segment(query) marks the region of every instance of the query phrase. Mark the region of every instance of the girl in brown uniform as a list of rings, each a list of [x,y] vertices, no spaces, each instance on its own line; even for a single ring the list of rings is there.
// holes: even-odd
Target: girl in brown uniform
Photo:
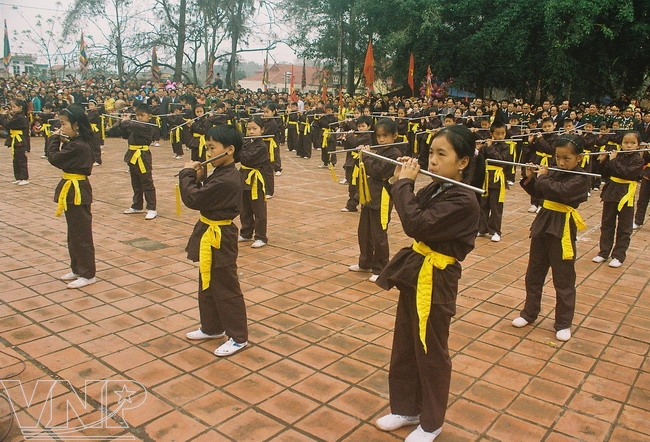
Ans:
[[[68,227],[67,241],[72,270],[59,278],[64,281],[70,281],[67,288],[80,288],[96,282],[95,274],[96,270],[91,211],[92,195],[92,188],[87,178],[91,173],[94,159],[92,149],[93,133],[83,106],[77,104],[73,104],[61,111],[59,116],[61,128],[48,138],[46,146],[47,157],[50,163],[63,171],[63,178],[56,187],[54,201],[58,203],[56,217],[64,211]]]
[[[396,167],[392,179],[391,193],[405,233],[414,239],[413,245],[398,252],[380,274],[377,284],[387,290],[396,286],[400,292],[397,308],[389,374],[389,388],[391,413],[378,419],[375,424],[383,431],[392,431],[403,426],[421,424],[406,438],[407,442],[432,441],[439,435],[445,418],[451,377],[451,362],[448,349],[448,340],[451,318],[455,315],[458,284],[461,274],[460,263],[474,247],[480,212],[479,204],[473,191],[451,183],[435,181],[414,194],[415,179],[420,169],[417,159],[399,157],[402,166]],[[475,156],[475,138],[467,127],[456,125],[444,128],[434,135],[430,148],[428,171],[458,181],[474,184]]]
[[[12,183],[23,186],[29,183],[28,162],[26,152],[30,152],[30,144],[29,121],[27,117],[27,105],[25,101],[20,99],[15,99],[10,102],[10,111],[0,114],[0,124],[9,132],[4,145],[12,149],[13,170],[15,179]]]
[[[555,321],[556,338],[561,341],[568,341],[571,336],[570,329],[574,315],[576,296],[575,280],[576,230],[585,226],[575,209],[586,200],[591,182],[589,176],[557,171],[548,171],[548,166],[539,166],[536,176],[533,167],[527,167],[520,184],[531,196],[542,202],[541,208],[531,226],[531,241],[528,264],[525,281],[526,287],[526,298],[525,305],[519,317],[513,320],[513,326],[522,327],[536,320],[541,310],[541,301],[544,282],[550,266],[553,276],[553,282],[556,292]],[[571,134],[563,134],[555,142],[555,159],[558,168],[573,171],[582,171],[581,164],[584,146],[579,136]]]

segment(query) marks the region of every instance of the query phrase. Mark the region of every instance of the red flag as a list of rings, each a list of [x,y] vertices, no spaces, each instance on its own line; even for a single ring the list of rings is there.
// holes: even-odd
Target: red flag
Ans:
[[[328,99],[327,90],[328,77],[328,73],[327,70],[323,70],[322,83],[322,92],[321,97],[323,102],[327,103]]]
[[[430,66],[430,64],[427,69],[426,86],[426,91],[425,95],[428,99],[429,98],[431,97],[432,89],[432,74]]]
[[[151,71],[152,77],[154,81],[159,81],[161,77],[161,72],[158,64],[156,46],[153,46],[152,54],[151,67]]]
[[[374,85],[375,76],[374,71],[374,58],[372,45],[372,41],[369,39],[364,65],[364,73],[366,85],[369,93],[373,91]]]
[[[297,102],[298,98],[295,90],[294,77],[294,65],[292,64],[291,76],[290,85],[290,94],[289,99],[293,102]]]
[[[408,84],[410,87],[412,91],[412,96],[414,96],[414,62],[415,64],[414,58],[414,54],[412,53],[411,52],[410,56],[408,72]]]

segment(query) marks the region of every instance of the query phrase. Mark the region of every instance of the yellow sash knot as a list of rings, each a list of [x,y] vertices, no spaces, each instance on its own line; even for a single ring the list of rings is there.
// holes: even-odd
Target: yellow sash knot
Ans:
[[[250,185],[251,189],[251,199],[256,201],[259,197],[258,183],[261,183],[263,192],[265,195],[265,182],[262,173],[257,169],[241,165],[241,168],[245,170],[250,170],[245,181],[246,184]]]
[[[443,271],[447,266],[456,263],[455,258],[435,251],[421,241],[414,241],[412,247],[415,252],[425,257],[418,275],[416,294],[416,305],[419,321],[419,336],[425,352],[427,352],[426,337],[427,324],[430,313],[432,295],[434,288],[434,267]]]
[[[171,141],[175,143],[179,143],[181,140],[181,135],[182,127],[180,126],[178,126],[174,128],[171,133],[172,135],[172,139]]]
[[[141,155],[143,151],[149,151],[149,146],[145,145],[129,145],[129,150],[133,150],[134,154],[130,160],[130,164],[137,164],[141,172],[142,173],[146,173],[146,168],[142,159]]]
[[[389,212],[390,206],[390,196],[385,187],[382,187],[380,210],[380,219],[383,230],[387,230],[389,220],[390,210]]]
[[[99,132],[99,128],[97,124],[93,123],[90,123],[90,125],[92,132]]]
[[[583,149],[583,157],[581,161],[581,167],[583,168],[587,167],[585,166],[590,163],[590,151],[585,149],[584,151]]]
[[[205,136],[206,135],[197,133],[193,133],[193,137],[198,138],[199,138],[198,155],[201,158],[203,156],[203,152],[206,144]]]
[[[11,131],[10,129],[10,136],[12,139],[11,145],[12,153],[12,160],[14,157],[14,146],[16,141],[21,142],[23,141],[22,134],[23,136],[23,130],[18,129],[16,130],[12,129]]]
[[[275,149],[277,148],[277,144],[274,138],[275,137],[269,137],[267,138],[263,138],[264,141],[269,142],[269,156],[270,162],[275,162]]]
[[[626,194],[622,198],[619,202],[618,207],[618,211],[621,211],[623,207],[627,204],[627,206],[632,207],[634,206],[634,198],[637,187],[637,182],[632,180],[626,180],[612,176],[610,177],[611,181],[621,184],[628,184],[628,190]]]
[[[221,245],[221,231],[220,226],[223,226],[232,224],[232,220],[211,220],[201,215],[199,220],[208,226],[208,228],[202,236],[200,241],[199,258],[199,265],[202,284],[202,289],[205,290],[210,286],[212,258],[212,248],[220,249]]]
[[[586,225],[577,210],[570,206],[560,203],[548,200],[544,200],[543,207],[549,210],[565,213],[566,214],[562,238],[561,237],[562,251],[562,260],[569,260],[574,258],[574,256],[570,232],[570,219],[573,218],[577,228],[580,230],[586,229]]]
[[[369,187],[368,178],[364,164],[361,155],[359,157],[358,169],[358,173],[359,201],[361,205],[371,202],[371,196]]]
[[[106,117],[102,115],[100,117],[101,136],[102,140],[106,139],[105,138],[105,130],[106,122],[105,124]],[[110,121],[110,118],[109,119]]]
[[[328,142],[330,133],[330,129],[329,128],[325,128],[324,127],[323,132],[321,147],[322,149],[326,149],[328,145]]]
[[[536,151],[536,156],[537,154],[540,158],[541,157],[540,165],[549,167],[549,158],[552,158],[553,155],[552,154],[548,154],[538,151]]]
[[[55,216],[58,217],[65,211],[67,211],[67,196],[71,187],[73,187],[75,193],[73,201],[74,205],[81,205],[81,194],[79,185],[79,181],[85,180],[87,179],[86,175],[67,173],[63,172],[62,176],[65,181],[59,194]]]
[[[45,135],[45,137],[50,137],[51,135],[51,124],[47,123],[43,123],[45,124],[42,124],[42,130]]]
[[[505,176],[502,167],[491,165],[486,165],[486,171],[494,171],[494,178],[493,182],[495,183],[500,182],[499,197],[498,202],[503,203],[505,199]],[[488,186],[488,181],[489,173],[486,173],[484,184],[484,188],[487,194]]]

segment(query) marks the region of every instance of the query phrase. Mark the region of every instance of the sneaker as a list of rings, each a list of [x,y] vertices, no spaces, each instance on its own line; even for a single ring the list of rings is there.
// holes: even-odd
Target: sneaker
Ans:
[[[593,187],[592,190],[595,191],[599,191],[599,187]]]
[[[441,433],[442,427],[441,427],[436,430],[432,432],[425,432],[419,424],[418,427],[406,437],[405,442],[433,442],[437,437]]]
[[[243,242],[252,241],[252,238],[248,238],[244,237],[241,235],[239,235],[238,238],[238,242]]]
[[[322,164],[318,166],[318,168],[323,169],[328,168],[328,165],[326,164]]]
[[[130,207],[123,211],[124,214],[134,214],[143,213],[143,210],[141,209],[135,209],[131,207]]]
[[[338,184],[344,185],[348,184],[348,181],[346,179],[342,179],[340,180],[339,180]]]
[[[538,206],[535,212],[536,213],[538,214],[541,210],[541,206]]]
[[[95,163],[94,161],[93,166],[100,166],[100,163],[96,162]]]
[[[529,213],[536,213],[536,212],[538,208],[538,206],[537,206],[533,204],[534,205],[531,205],[527,211]]]
[[[356,272],[371,272],[371,269],[368,269],[362,268],[358,265],[357,264],[349,266],[349,271]]]
[[[76,274],[72,272],[70,272],[60,276],[60,278],[59,279],[63,281],[73,281],[79,278],[79,275]]]
[[[262,240],[258,240],[260,239],[256,240],[251,244],[252,249],[253,248],[259,248],[263,247],[268,244]]]
[[[589,190],[587,193],[588,197],[591,197],[591,193]]]
[[[40,158],[45,159],[47,159],[47,155],[43,154]]]
[[[27,185],[31,183],[27,180],[19,180],[16,184],[19,186]]]
[[[155,142],[154,145],[155,147],[159,147],[160,145],[160,143],[159,142]]]
[[[633,224],[633,230],[638,230],[641,226],[641,225],[634,223]]]
[[[482,232],[478,232],[477,235],[477,237],[486,237],[490,235],[487,232],[483,233]]]
[[[556,338],[558,341],[562,341],[564,342],[568,341],[571,337],[571,333],[570,328],[565,328],[567,329],[563,329],[556,332]]]
[[[342,212],[350,212],[350,211],[347,207],[345,207],[339,210]]]
[[[507,185],[509,186],[513,186],[514,185],[514,181],[507,181]]]
[[[222,357],[231,355],[245,347],[248,343],[247,341],[240,343],[235,342],[231,337],[228,340],[214,351],[214,355]]]
[[[276,176],[280,176],[282,175],[282,171],[278,171],[280,170],[276,171],[275,171],[274,175]]]
[[[17,184],[21,181],[19,180],[15,180],[10,183],[12,184]]]
[[[597,263],[601,263],[605,261],[607,259],[599,255],[596,255],[596,256],[592,258],[592,262]]]
[[[67,285],[68,288],[75,289],[81,288],[94,283],[96,282],[96,278],[94,277],[89,279],[81,277],[80,277],[75,280],[71,282]]]
[[[157,211],[155,210],[147,210],[145,217],[146,220],[151,220],[157,217]]]
[[[273,195],[267,195],[269,194],[265,195],[266,199],[268,200],[273,198]]]
[[[379,276],[378,274],[374,274],[370,276],[368,280],[373,283],[376,282]]]
[[[622,263],[616,258],[612,258],[608,264],[609,267],[613,268],[617,268],[621,267]]]
[[[183,155],[177,155],[173,158],[176,159],[183,159]]]
[[[500,235],[498,233],[494,233],[491,238],[491,241],[494,242],[499,242],[501,239]]]
[[[406,426],[419,424],[420,419],[420,415],[412,416],[408,416],[393,414],[388,414],[376,420],[375,424],[377,428],[383,431],[393,431]]]
[[[216,334],[212,335],[204,333],[201,329],[199,329],[194,331],[186,333],[186,338],[192,340],[197,340],[214,339],[221,338],[225,336],[225,332],[223,332]]]
[[[517,317],[512,321],[512,325],[517,328],[520,328],[525,326],[529,324],[529,322],[522,317]]]

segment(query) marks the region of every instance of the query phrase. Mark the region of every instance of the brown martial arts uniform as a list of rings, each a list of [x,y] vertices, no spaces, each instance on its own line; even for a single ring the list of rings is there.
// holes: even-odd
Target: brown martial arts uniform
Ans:
[[[486,176],[483,189],[487,191],[482,196],[480,203],[481,210],[481,214],[479,226],[479,233],[484,234],[488,233],[491,235],[495,233],[502,235],[502,223],[505,192],[507,185],[504,171],[508,166],[501,164],[488,162],[486,166]],[[481,149],[483,154],[487,160],[493,159],[503,161],[513,161],[509,146],[505,142],[494,140],[490,145],[486,145]]]
[[[224,332],[236,342],[240,343],[248,341],[247,319],[244,299],[237,275],[238,237],[238,227],[231,221],[240,214],[242,197],[241,175],[233,163],[217,168],[202,182],[196,183],[197,172],[193,169],[187,168],[181,170],[179,174],[179,184],[182,200],[188,208],[200,211],[201,218],[196,224],[186,247],[188,259],[209,264],[206,274],[201,271],[199,278],[199,290],[198,295],[201,330],[204,334],[212,335]],[[212,236],[208,230],[221,231],[220,244],[208,243],[211,249],[201,256],[201,243],[207,231],[206,241]],[[206,223],[216,223],[213,227]],[[204,282],[209,283],[206,288]]]
[[[153,181],[152,170],[152,157],[149,147],[155,138],[160,133],[158,127],[145,124],[132,120],[122,120],[119,126],[124,138],[128,139],[129,149],[125,152],[124,161],[128,164],[133,192],[133,196],[131,208],[138,210],[143,210],[144,200],[146,200],[146,210],[156,210],[156,193]]]
[[[267,231],[267,207],[265,191],[265,182],[261,172],[263,168],[270,168],[268,147],[265,141],[260,138],[246,140],[239,154],[239,160],[241,164],[240,172],[243,190],[242,208],[240,218],[242,224],[240,233],[242,237],[249,239],[254,236],[254,240],[261,240],[266,243],[268,242]]]
[[[626,153],[619,151],[615,159],[611,160],[607,158],[604,163],[600,163],[600,170],[604,179],[606,176],[606,183],[601,192],[601,200],[603,204],[599,256],[606,258],[610,256],[624,263],[633,228],[634,212],[634,198],[638,180],[640,180],[643,172],[644,160],[637,152]]]
[[[414,180],[401,178],[392,185],[391,193],[405,233],[416,241],[418,246],[404,248],[396,254],[380,275],[377,284],[387,290],[396,285],[400,292],[397,308],[389,374],[389,386],[391,413],[409,416],[420,415],[420,423],[424,431],[433,432],[443,425],[447,406],[451,375],[451,362],[448,349],[448,341],[450,322],[456,311],[456,300],[461,272],[460,263],[473,248],[478,230],[479,205],[476,197],[472,191],[452,184],[431,183],[414,195]],[[433,279],[433,287],[417,283],[422,269],[432,271],[428,279],[429,285]],[[428,320],[424,315],[421,328],[417,305],[418,300],[429,309]],[[435,262],[428,261],[422,253],[427,253]],[[439,263],[440,259],[447,260],[446,266]],[[421,339],[424,335],[425,349]]]
[[[525,278],[526,298],[521,317],[530,323],[536,320],[541,310],[541,301],[544,282],[550,266],[552,272],[554,285],[556,292],[555,322],[554,327],[557,332],[571,327],[575,309],[576,295],[575,283],[576,279],[575,266],[577,225],[573,216],[569,216],[569,238],[565,238],[565,248],[563,249],[563,237],[567,220],[567,213],[558,210],[576,209],[580,203],[586,201],[591,181],[589,176],[553,171],[529,180],[525,177],[519,182],[525,191],[537,200],[543,200],[541,208],[531,226],[531,241],[528,265]],[[583,171],[579,166],[574,170]]]
[[[29,120],[24,114],[16,113],[17,114],[0,115],[0,124],[7,130],[8,135],[5,141],[5,146],[10,147],[12,151],[13,168],[15,180],[29,180],[28,165],[28,161],[26,153],[30,151],[30,139]]]
[[[389,194],[384,189],[384,184],[393,174],[396,165],[368,156],[364,156],[361,152],[361,159],[365,168],[371,201],[362,204],[358,228],[358,240],[360,252],[358,264],[361,269],[370,269],[374,275],[379,275],[388,262],[389,258],[389,248],[387,231],[393,204]],[[392,159],[396,159],[404,154],[396,145],[376,148],[375,153]],[[361,179],[357,185],[363,186]],[[361,186],[358,192],[362,192]],[[384,220],[382,224],[382,215]]]
[[[92,194],[92,188],[87,178],[91,173],[94,160],[91,144],[78,136],[62,144],[59,135],[53,135],[48,138],[46,146],[47,157],[50,163],[63,171],[63,177],[55,189],[54,202],[58,202],[57,217],[64,210],[67,223],[67,242],[71,263],[71,269],[74,274],[87,279],[94,278],[96,272],[95,253],[92,229],[92,216],[91,212]],[[68,193],[59,201],[63,191]],[[79,190],[77,194],[77,185]]]

